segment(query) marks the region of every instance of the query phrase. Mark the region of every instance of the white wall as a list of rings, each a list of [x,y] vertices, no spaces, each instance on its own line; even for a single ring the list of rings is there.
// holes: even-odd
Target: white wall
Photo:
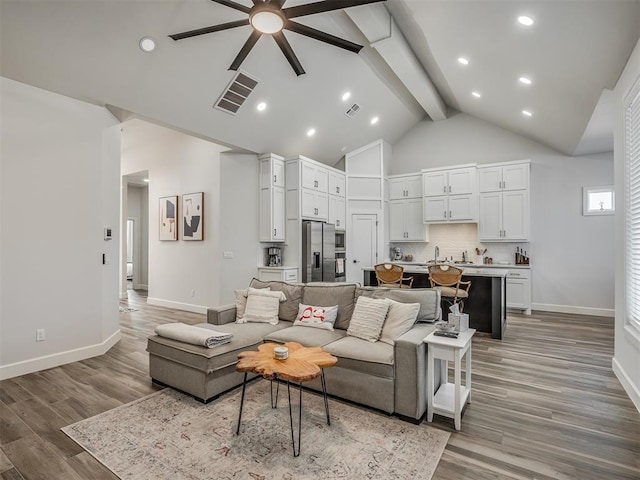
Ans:
[[[615,285],[616,289],[615,346],[613,369],[621,383],[639,411],[640,409],[640,334],[629,326],[626,321],[627,315],[625,293],[626,286],[625,273],[626,260],[625,249],[625,239],[626,227],[624,215],[618,215],[616,219],[616,228],[615,251],[616,266]],[[620,212],[625,206],[625,171],[623,133],[623,100],[636,81],[640,80],[640,40],[634,50],[620,78],[614,91],[616,106],[616,123],[614,139],[615,165],[616,206]]]
[[[207,307],[220,304],[220,270],[221,266],[220,239],[221,200],[220,191],[220,153],[227,148],[195,137],[139,120],[132,120],[123,124],[122,174],[126,175],[144,170],[149,171],[149,234],[148,303],[203,313]],[[179,241],[160,241],[158,237],[158,198],[175,194],[179,196],[179,216],[181,211],[182,194],[204,191],[204,205],[203,209],[204,241],[182,241],[182,220],[179,220]]]
[[[582,216],[582,186],[613,184],[613,153],[576,157],[568,157],[542,145],[468,115],[454,112],[447,120],[437,122],[423,121],[411,130],[393,146],[392,174],[417,172],[424,168],[474,163],[480,164],[531,158],[531,234],[530,251],[532,271],[532,300],[534,309],[613,316],[614,300],[614,216]],[[505,249],[495,244],[497,250]]]
[[[119,155],[119,131],[112,127],[118,123],[106,109],[28,86],[2,77],[0,85],[2,123],[0,127],[1,161],[0,216],[2,223],[0,247],[0,378],[7,378],[104,353],[119,339],[118,318],[118,261],[102,266],[102,254],[117,260],[118,243],[103,241],[103,226],[112,226],[118,236],[119,200],[119,163],[113,159]],[[46,341],[36,343],[36,329],[46,329]]]
[[[259,237],[259,164],[257,155],[222,153],[221,158],[221,219],[219,232],[222,255],[220,272],[221,278],[220,300],[222,304],[235,303],[233,290],[247,287],[252,277],[257,276],[257,266],[261,260],[262,248],[258,241]],[[224,259],[224,252],[232,252],[234,258]]]

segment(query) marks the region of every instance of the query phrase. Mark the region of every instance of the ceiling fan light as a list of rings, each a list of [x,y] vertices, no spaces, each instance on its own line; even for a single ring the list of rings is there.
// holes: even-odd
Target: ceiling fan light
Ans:
[[[271,11],[258,11],[251,15],[250,22],[253,27],[260,32],[266,34],[272,34],[281,31],[284,25],[284,19],[278,13]]]

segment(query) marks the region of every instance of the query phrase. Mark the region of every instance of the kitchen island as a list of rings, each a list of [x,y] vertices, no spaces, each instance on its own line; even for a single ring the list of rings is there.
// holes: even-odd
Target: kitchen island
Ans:
[[[491,333],[492,338],[502,339],[506,326],[506,284],[507,270],[499,268],[485,268],[481,265],[454,265],[463,269],[462,281],[471,281],[471,286],[469,292],[469,298],[464,301],[464,313],[469,314],[469,327],[474,328],[479,332]],[[392,262],[400,264],[404,267],[404,275],[413,277],[413,288],[426,288],[430,287],[428,268],[426,264],[409,264],[397,262]],[[376,276],[373,268],[364,268],[364,286],[377,286]],[[442,305],[443,316],[445,320],[449,311],[449,303],[443,300]]]

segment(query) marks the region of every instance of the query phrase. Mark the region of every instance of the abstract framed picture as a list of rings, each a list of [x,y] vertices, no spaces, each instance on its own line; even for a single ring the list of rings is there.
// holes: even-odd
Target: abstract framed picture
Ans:
[[[159,240],[164,241],[178,241],[178,197],[176,196],[159,197]]]
[[[203,240],[203,192],[197,192],[199,193],[184,194],[182,197],[182,205],[183,231],[182,238],[186,241],[196,241]]]

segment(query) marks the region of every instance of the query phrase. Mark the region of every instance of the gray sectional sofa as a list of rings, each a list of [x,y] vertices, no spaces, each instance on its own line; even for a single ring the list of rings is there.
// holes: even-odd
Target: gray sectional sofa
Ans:
[[[234,370],[239,351],[256,349],[258,345],[266,341],[281,343],[294,341],[306,346],[320,346],[339,359],[336,366],[324,370],[329,394],[392,414],[413,422],[419,422],[425,413],[427,404],[426,395],[426,345],[422,341],[435,327],[431,324],[440,318],[440,293],[432,289],[394,289],[367,287],[341,283],[321,284],[291,284],[280,282],[262,282],[254,278],[249,286],[285,292],[286,300],[280,303],[278,324],[258,323],[236,323],[236,304],[208,309],[207,323],[198,326],[233,334],[232,342],[211,349],[184,343],[155,335],[148,339],[148,346],[150,375],[154,382],[181,390],[205,402],[242,383],[242,375]],[[394,339],[394,345],[380,342],[371,342],[347,335],[347,329],[357,300],[360,295],[376,298],[387,298],[404,303],[421,303],[417,322],[405,333]],[[300,303],[319,306],[339,305],[334,331],[293,325]],[[320,380],[315,380],[304,385],[320,392]],[[440,368],[435,367],[436,387],[440,382]]]

